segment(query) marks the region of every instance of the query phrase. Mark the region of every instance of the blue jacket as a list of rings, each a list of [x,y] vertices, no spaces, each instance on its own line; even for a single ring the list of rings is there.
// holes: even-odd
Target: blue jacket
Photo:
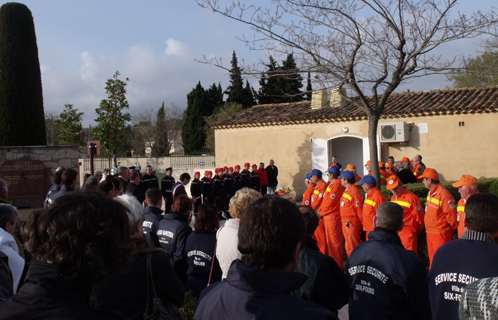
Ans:
[[[430,306],[428,296],[428,288],[426,280],[427,271],[415,253],[404,248],[398,235],[390,230],[378,227],[368,234],[369,240],[356,247],[349,258],[346,273],[350,282],[349,313],[350,319],[408,320],[413,319],[431,319]]]
[[[163,218],[159,223],[157,233],[159,240],[159,245],[170,255],[171,261],[175,271],[184,284],[186,284],[186,271],[187,269],[186,254],[184,250],[187,239],[193,229],[189,226],[188,219],[184,214],[178,213],[166,213]]]
[[[431,308],[434,319],[459,319],[459,303],[463,291],[467,284],[482,278],[493,277],[498,276],[498,247],[490,236],[482,233],[472,232],[466,231],[459,239],[446,243],[437,250],[434,256],[428,279]],[[469,240],[480,236],[481,240]]]
[[[226,281],[218,282],[203,290],[197,304],[193,319],[211,320],[228,319],[244,320],[249,319],[283,319],[287,320],[298,319],[338,319],[333,313],[322,307],[305,300],[301,300],[291,296],[289,292],[301,286],[306,280],[306,275],[294,272],[274,272],[262,270],[257,270],[250,266],[244,264],[239,260],[235,260],[230,267]]]
[[[221,281],[222,272],[218,261],[215,256],[213,264],[213,257],[216,244],[216,231],[208,233],[202,233],[192,232],[189,236],[185,248],[188,266],[187,273],[187,290],[191,290],[194,297],[198,297],[201,291],[206,288],[211,270],[211,266],[213,265],[213,269],[211,277],[211,283]]]
[[[160,247],[159,241],[157,233],[159,222],[163,219],[162,215],[163,211],[161,209],[154,207],[146,206],[144,210],[145,215],[143,225],[144,238],[145,238],[149,247]]]

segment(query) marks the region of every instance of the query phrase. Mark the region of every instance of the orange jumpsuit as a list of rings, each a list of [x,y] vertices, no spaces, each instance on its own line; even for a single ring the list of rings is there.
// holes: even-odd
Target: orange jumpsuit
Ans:
[[[431,264],[435,251],[445,243],[452,240],[454,231],[458,228],[457,214],[455,206],[455,202],[450,192],[443,188],[441,184],[438,184],[433,190],[429,192],[426,205],[425,224],[427,236],[427,243],[430,262]]]
[[[419,171],[422,166],[420,163],[419,163],[415,169],[411,168],[411,170],[414,175],[417,179],[418,184],[419,183],[422,182],[422,178],[420,178],[421,174],[419,174]]]
[[[388,172],[384,170],[380,170],[381,185],[387,185],[387,179],[391,174],[388,173]]]
[[[317,211],[319,209],[323,199],[323,196],[325,192],[327,187],[327,183],[320,179],[315,187],[311,196],[311,207]],[[315,240],[317,240],[317,245],[321,253],[324,254],[326,253],[326,240],[325,229],[323,219],[320,218],[319,225],[315,231],[314,236]]]
[[[369,232],[374,230],[373,219],[380,204],[387,201],[385,197],[379,189],[376,187],[366,194],[366,199],[364,202],[362,212],[362,216],[360,216],[360,220],[363,224],[363,230],[367,232],[367,237]]]
[[[326,239],[326,254],[334,259],[341,269],[343,269],[344,259],[344,236],[342,230],[342,226],[340,212],[341,197],[345,190],[345,189],[341,184],[340,179],[337,179],[329,185],[323,197],[323,200],[320,207],[320,215],[324,224]]]
[[[302,205],[310,206],[311,204],[311,196],[314,190],[315,185],[314,184],[310,184],[308,187],[308,188],[303,195]]]
[[[363,199],[361,194],[355,185],[352,185],[344,192],[341,198],[340,212],[342,224],[342,229],[345,240],[346,250],[348,257],[357,245],[361,244],[360,234],[362,226],[361,225],[360,216],[362,216]]]
[[[459,239],[464,232],[465,230],[464,222],[465,218],[465,206],[467,199],[463,199],[463,198],[459,200],[457,208],[458,233],[458,237]]]
[[[418,255],[418,248],[417,235],[421,232],[424,227],[424,211],[419,198],[405,187],[403,191],[399,196],[393,195],[391,199],[391,202],[399,204],[404,210],[404,227],[398,234],[405,249],[413,251]]]

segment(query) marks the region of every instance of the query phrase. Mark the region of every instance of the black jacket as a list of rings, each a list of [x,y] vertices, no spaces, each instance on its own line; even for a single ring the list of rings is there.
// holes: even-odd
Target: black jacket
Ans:
[[[214,254],[216,242],[216,231],[208,233],[200,233],[192,232],[189,236],[185,248],[188,266],[187,273],[187,290],[191,290],[194,297],[198,297],[201,291],[206,288],[211,270],[211,266],[213,265],[213,271],[211,277],[211,283],[221,281],[222,272],[217,259]],[[214,263],[213,262],[213,255],[215,256]]]
[[[193,198],[200,197],[201,195],[201,189],[202,183],[201,181],[197,179],[193,179],[190,183],[190,191]]]
[[[202,181],[201,192],[202,192],[203,202],[208,202],[214,204],[215,201],[214,196],[214,187],[212,179],[205,177],[200,181]]]
[[[244,169],[240,174],[241,182],[241,188],[247,187],[248,188],[252,188],[251,175],[252,174],[248,171]]]
[[[337,319],[336,315],[324,308],[308,301],[298,299],[291,296],[289,292],[296,289],[305,282],[307,276],[294,272],[274,272],[263,270],[257,270],[243,263],[239,260],[235,260],[231,265],[226,280],[214,284],[202,291],[195,310],[194,319],[210,320],[229,319],[245,320],[250,319],[283,319],[287,320],[300,319],[312,319],[316,320],[325,319]]]
[[[163,219],[159,223],[157,232],[160,246],[170,255],[170,260],[175,271],[184,284],[186,283],[186,274],[187,266],[185,249],[185,245],[188,237],[192,231],[192,229],[189,225],[187,217],[183,214],[179,213],[166,213]]]
[[[390,230],[378,227],[368,234],[368,241],[361,244],[353,250],[349,258],[346,273],[348,277],[350,286],[349,309],[350,320],[361,319],[397,320],[424,319],[431,319],[431,313],[428,296],[427,271],[415,253],[404,248],[398,235]]]
[[[233,175],[229,174],[224,174],[223,177],[224,193],[226,197],[228,195],[229,197],[233,196],[235,192],[234,177]]]
[[[94,288],[96,299],[95,307],[99,310],[106,310],[121,313],[132,319],[143,319],[147,295],[146,265],[147,261],[147,251],[141,250],[128,265],[124,271],[119,274],[95,283]],[[164,303],[169,300],[179,308],[183,302],[185,291],[180,280],[175,273],[169,261],[168,255],[164,251],[161,250],[152,252],[152,273],[157,295],[159,296]],[[152,297],[152,288],[149,288],[149,293]]]
[[[15,296],[1,303],[0,304],[0,319],[4,320],[9,319],[52,319],[56,320],[63,319],[73,319],[80,320],[97,319],[123,319],[119,315],[106,312],[100,312],[89,308],[89,297],[92,287],[91,281],[79,279],[72,281],[65,280],[60,274],[56,266],[45,263],[31,262],[24,285],[19,290]]]
[[[143,227],[144,237],[149,247],[160,247],[159,243],[159,239],[157,233],[159,222],[163,219],[162,215],[163,211],[161,209],[154,207],[146,206],[144,210],[145,215],[144,218]]]
[[[429,293],[432,312],[434,319],[459,319],[459,315],[458,311],[461,295],[467,284],[482,278],[494,277],[498,276],[498,247],[491,236],[478,232],[466,231],[459,239],[445,243],[435,253],[429,273],[428,277],[429,283]]]
[[[141,203],[143,203],[145,198],[144,195],[144,193],[141,188],[140,184],[138,185],[133,184],[135,183],[129,183],[126,189],[126,194],[132,195],[133,196]]]
[[[146,174],[142,176],[140,182],[141,191],[142,191],[144,195],[148,189],[152,187],[159,188],[158,180],[156,176],[154,175],[150,175]]]
[[[251,184],[251,188],[255,189],[255,190],[259,191],[261,190],[260,179],[258,174],[254,171],[250,173]]]
[[[185,186],[179,181],[173,186],[172,191],[172,197],[173,201],[179,196],[183,195],[187,195],[185,188]]]
[[[397,174],[398,178],[402,181],[403,184],[412,183],[417,183],[417,180],[414,174],[408,169],[401,169]]]
[[[299,298],[313,302],[324,307],[337,314],[338,310],[348,303],[349,289],[347,279],[343,271],[337,264],[334,259],[319,252],[319,250],[314,239],[307,237],[305,246],[301,249],[299,263],[295,271],[305,274],[308,278],[306,282],[298,289],[290,293]]]
[[[268,186],[271,187],[276,187],[278,184],[278,178],[277,180],[278,174],[278,169],[276,166],[270,167],[272,166],[267,166],[266,169],[268,180]]]

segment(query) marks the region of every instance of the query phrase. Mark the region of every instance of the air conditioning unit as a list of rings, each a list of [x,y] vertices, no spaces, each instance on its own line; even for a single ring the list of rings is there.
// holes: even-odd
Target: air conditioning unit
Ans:
[[[409,131],[408,124],[403,121],[398,121],[394,122],[383,122],[379,124],[380,128],[380,142],[405,142],[409,140]]]

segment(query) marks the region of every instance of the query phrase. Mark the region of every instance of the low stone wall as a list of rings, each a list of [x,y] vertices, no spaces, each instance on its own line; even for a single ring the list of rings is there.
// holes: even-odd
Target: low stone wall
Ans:
[[[7,160],[10,163],[14,162],[14,168],[19,168],[16,172],[9,176],[8,182],[11,187],[9,191],[9,198],[22,207],[39,207],[43,200],[52,182],[53,176],[57,167],[61,166],[79,171],[79,163],[78,159],[83,155],[79,153],[77,146],[10,146],[8,147],[0,147],[0,168]],[[36,184],[29,179],[35,175],[29,173],[30,168],[23,165],[33,161],[37,162],[40,161],[43,165],[43,174],[36,174]],[[22,199],[15,191],[23,188],[23,193],[33,191],[28,199]],[[15,179],[18,172],[19,178]],[[16,163],[22,164],[16,167]]]

